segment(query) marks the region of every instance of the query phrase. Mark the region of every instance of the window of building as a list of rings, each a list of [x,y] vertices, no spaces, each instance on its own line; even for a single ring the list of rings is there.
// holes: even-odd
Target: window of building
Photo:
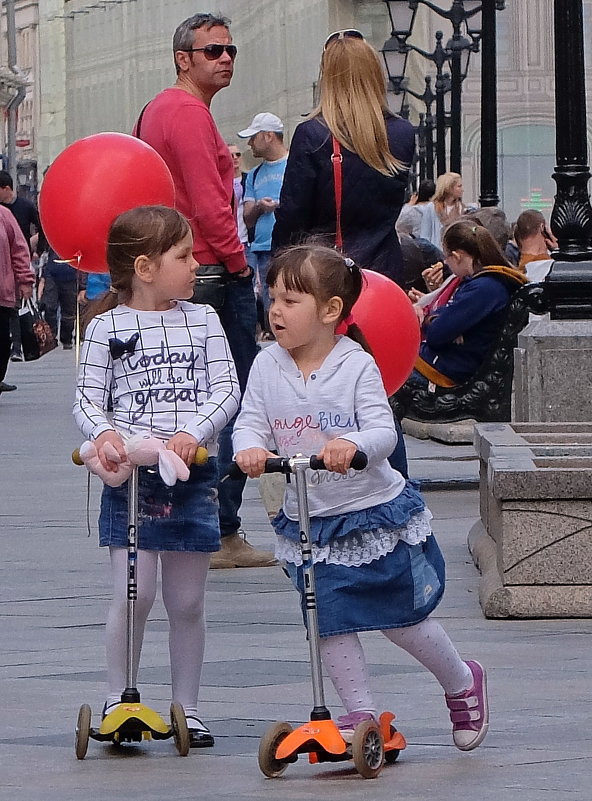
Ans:
[[[548,219],[551,212],[556,188],[551,176],[555,166],[555,131],[552,125],[516,125],[501,129],[499,133],[499,189],[502,205],[509,220],[514,221],[525,208],[538,208]]]

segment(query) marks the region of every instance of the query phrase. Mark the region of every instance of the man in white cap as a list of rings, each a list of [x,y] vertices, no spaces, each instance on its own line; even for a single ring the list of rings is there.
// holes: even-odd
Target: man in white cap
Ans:
[[[244,197],[244,219],[247,227],[255,230],[249,251],[250,255],[249,260],[257,274],[257,281],[260,287],[260,296],[263,304],[266,333],[269,337],[268,313],[270,304],[268,288],[265,281],[270,260],[272,233],[275,221],[274,212],[278,205],[287,159],[288,152],[283,142],[283,124],[280,118],[268,111],[256,115],[248,128],[237,133],[239,137],[247,139],[254,157],[263,159],[262,163],[248,173],[246,181]]]

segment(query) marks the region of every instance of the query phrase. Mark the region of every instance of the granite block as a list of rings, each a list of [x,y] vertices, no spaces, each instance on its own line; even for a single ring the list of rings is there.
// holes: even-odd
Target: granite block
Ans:
[[[505,585],[562,585],[592,584],[592,504],[584,501],[529,501],[501,503],[501,536],[498,541],[499,563]]]

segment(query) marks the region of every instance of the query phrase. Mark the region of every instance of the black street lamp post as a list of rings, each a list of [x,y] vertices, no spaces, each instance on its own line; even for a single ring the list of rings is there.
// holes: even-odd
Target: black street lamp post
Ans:
[[[559,248],[553,255],[554,263],[544,285],[552,319],[592,319],[592,209],[588,192],[588,183],[591,176],[587,155],[586,107],[582,0],[554,0],[555,59],[556,168],[553,177],[558,186],[551,218],[551,228],[558,240]]]
[[[394,32],[384,46],[382,50],[391,89],[395,94],[405,92],[425,102],[427,88],[423,95],[416,94],[405,86],[405,70],[408,52],[415,52],[434,64],[436,69],[435,95],[431,89],[431,77],[429,91],[431,98],[430,103],[435,100],[436,108],[436,162],[437,174],[441,174],[446,171],[446,150],[445,146],[446,124],[445,94],[450,91],[450,81],[447,74],[443,73],[443,68],[448,62],[449,56],[442,44],[443,33],[437,30],[435,50],[431,53],[427,52],[418,47],[409,44],[406,37],[401,36],[400,32]],[[426,104],[426,112],[431,115],[428,110]]]
[[[481,177],[481,188],[479,201],[482,207],[499,205],[497,161],[498,157],[497,136],[497,74],[496,41],[496,12],[505,9],[505,0],[482,0],[481,8],[467,21],[467,33],[475,43],[481,41]]]
[[[406,56],[411,51],[416,52],[436,65],[436,101],[437,169],[438,175],[446,171],[445,160],[445,124],[443,66],[449,61],[451,68],[451,79],[450,83],[451,101],[450,117],[451,125],[450,154],[450,169],[458,173],[461,169],[462,126],[461,105],[462,83],[467,73],[470,54],[478,50],[479,40],[477,36],[468,39],[461,34],[461,26],[480,12],[482,0],[454,0],[450,9],[443,9],[428,0],[386,0],[393,33],[382,50],[393,90],[400,90],[406,64]],[[408,43],[416,13],[420,3],[451,23],[453,34],[446,47],[442,46],[442,31],[436,34],[436,48],[432,54]]]
[[[453,34],[446,47],[447,54],[450,60],[451,70],[451,128],[450,151],[450,167],[451,171],[460,173],[462,160],[462,82],[467,73],[470,54],[477,51],[479,46],[478,39],[469,40],[461,34],[461,26],[480,11],[482,0],[454,0],[450,9],[443,9],[428,0],[409,0],[409,6],[416,9],[420,3],[428,7],[438,15],[451,23],[453,30]]]
[[[425,90],[421,95],[410,89],[406,85],[401,87],[405,93],[421,101],[424,105],[426,110],[425,115],[420,115],[420,121],[422,124],[422,130],[417,132],[424,138],[425,150],[425,174],[421,177],[426,177],[433,180],[434,176],[434,147],[433,138],[434,118],[432,112],[432,106],[437,97],[431,87],[432,80],[430,76],[425,76]]]

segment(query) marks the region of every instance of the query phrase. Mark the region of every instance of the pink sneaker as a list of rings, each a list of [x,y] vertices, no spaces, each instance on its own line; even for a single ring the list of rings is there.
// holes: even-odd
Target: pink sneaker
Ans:
[[[453,726],[453,740],[456,747],[463,751],[469,751],[479,746],[487,734],[489,722],[486,676],[484,668],[477,661],[467,661],[466,663],[473,676],[473,686],[461,694],[452,696],[445,694],[447,707],[450,711],[450,716]]]
[[[350,743],[352,742],[355,728],[363,722],[369,720],[375,720],[374,715],[366,711],[357,711],[338,717],[337,722],[339,731],[345,742]]]

